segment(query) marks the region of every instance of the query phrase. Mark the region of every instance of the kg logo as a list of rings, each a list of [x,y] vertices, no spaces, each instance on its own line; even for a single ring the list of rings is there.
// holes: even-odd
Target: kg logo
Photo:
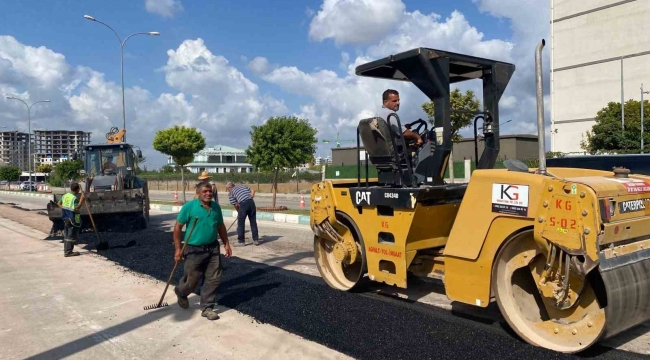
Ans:
[[[502,183],[501,188],[501,199],[507,199],[513,201],[517,201],[519,198],[518,186],[514,185],[503,185]]]

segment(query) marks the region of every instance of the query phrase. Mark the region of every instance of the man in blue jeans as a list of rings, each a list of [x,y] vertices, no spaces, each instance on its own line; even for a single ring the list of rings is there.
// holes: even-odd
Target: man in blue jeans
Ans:
[[[255,191],[248,187],[243,185],[236,185],[232,182],[228,182],[226,188],[229,194],[229,200],[231,205],[234,205],[238,213],[238,240],[235,246],[245,246],[245,240],[244,236],[245,232],[245,223],[246,217],[248,217],[250,224],[253,241],[254,245],[259,245],[259,238],[256,220],[256,206],[253,199]]]

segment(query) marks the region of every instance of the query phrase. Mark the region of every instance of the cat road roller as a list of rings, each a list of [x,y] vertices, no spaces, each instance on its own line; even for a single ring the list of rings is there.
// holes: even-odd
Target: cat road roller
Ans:
[[[435,119],[432,129],[423,120],[409,125],[424,141],[419,147],[404,141],[402,123],[397,114],[360,120],[357,129],[357,146],[360,156],[363,144],[366,162],[358,161],[358,177],[352,180],[326,180],[313,185],[310,196],[311,226],[314,233],[315,258],[322,278],[332,288],[347,292],[367,280],[407,289],[407,274],[439,279],[444,282],[446,296],[453,301],[483,307],[494,301],[510,327],[523,339],[533,345],[565,353],[579,352],[606,338],[613,336],[650,318],[650,177],[632,174],[625,168],[617,167],[609,171],[569,168],[547,168],[545,164],[545,142],[541,55],[544,44],[543,39],[535,49],[539,146],[539,166],[532,170],[518,160],[505,160],[505,169],[493,169],[499,153],[499,101],[516,67],[512,64],[427,48],[418,48],[357,66],[356,75],[411,82],[435,103]],[[474,130],[477,135],[477,121],[482,120],[482,150],[468,184],[445,184],[444,176],[452,147],[450,116],[455,110],[450,108],[450,84],[475,79],[482,80],[483,110],[475,114]],[[378,170],[376,178],[368,179],[368,161]],[[362,179],[361,170],[365,165],[367,174]]]

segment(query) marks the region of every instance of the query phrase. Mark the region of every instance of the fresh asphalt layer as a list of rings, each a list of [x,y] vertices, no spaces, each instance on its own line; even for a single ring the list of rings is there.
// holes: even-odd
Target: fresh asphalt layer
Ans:
[[[463,318],[451,312],[423,304],[394,299],[361,290],[353,292],[341,292],[330,288],[319,278],[234,257],[224,260],[224,276],[218,292],[218,303],[250,316],[259,322],[275,326],[353,357],[363,359],[389,358],[394,359],[460,358],[501,359],[566,359],[577,358],[618,359],[642,358],[643,356],[596,345],[581,355],[561,354],[529,345],[521,340],[504,324],[483,319]],[[145,274],[166,282],[173,264],[172,236],[169,232],[151,229],[143,232],[128,234],[113,234],[110,238],[110,248],[97,254],[133,271]],[[88,248],[94,248],[97,241],[92,232],[80,235],[79,244],[88,244]],[[174,284],[180,278],[182,270],[175,273]]]

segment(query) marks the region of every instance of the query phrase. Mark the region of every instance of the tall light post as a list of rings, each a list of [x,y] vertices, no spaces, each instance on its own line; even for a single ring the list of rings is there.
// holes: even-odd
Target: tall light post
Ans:
[[[161,34],[158,32],[141,32],[132,34],[127,37],[122,41],[120,37],[114,29],[107,24],[100,21],[89,15],[84,15],[85,19],[102,24],[109,28],[116,36],[120,44],[121,68],[121,79],[122,93],[123,115],[123,129],[127,130],[126,129],[125,111],[124,80],[123,52],[124,46],[127,40],[132,37],[136,35],[142,35],[157,36]],[[126,133],[123,137],[124,142],[126,142]]]
[[[20,101],[25,104],[28,109],[28,161],[29,183],[29,188],[32,192],[31,181],[32,168],[31,149],[31,107],[38,103],[46,102],[48,103],[52,101],[48,100],[44,100],[38,101],[32,104],[33,105],[29,105],[21,99],[7,95],[7,99],[11,99]]]
[[[643,155],[644,151],[644,136],[643,138],[644,130],[644,104],[643,95],[648,93],[649,95],[650,91],[643,91],[643,84],[642,82],[640,90],[641,88],[641,152]]]

